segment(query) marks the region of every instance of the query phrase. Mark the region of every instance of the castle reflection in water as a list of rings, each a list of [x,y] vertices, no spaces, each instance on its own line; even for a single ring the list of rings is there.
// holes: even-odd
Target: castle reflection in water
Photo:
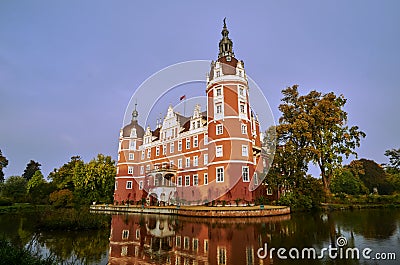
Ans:
[[[268,239],[269,233],[265,231],[286,230],[281,225],[281,221],[290,219],[290,215],[256,219],[208,218],[195,219],[183,217],[151,215],[113,215],[112,220],[110,239],[109,264],[160,264],[183,265],[214,265],[241,264],[245,265],[270,264],[270,260],[266,259],[262,260],[257,257],[257,251]],[[259,225],[248,225],[252,223],[259,223]]]

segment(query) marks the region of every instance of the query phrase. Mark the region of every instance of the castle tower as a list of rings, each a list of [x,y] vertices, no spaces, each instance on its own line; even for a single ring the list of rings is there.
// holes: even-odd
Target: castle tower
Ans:
[[[209,156],[208,172],[210,181],[215,181],[215,190],[213,192],[218,194],[221,199],[228,200],[233,200],[237,198],[245,199],[249,201],[253,199],[249,186],[251,178],[254,173],[255,158],[253,158],[254,128],[252,121],[252,115],[249,102],[249,89],[243,61],[236,60],[233,50],[233,43],[229,36],[229,32],[224,18],[224,23],[222,31],[222,38],[219,43],[219,49],[218,60],[211,62],[211,69],[207,79],[207,86],[206,90],[208,101],[207,105],[208,109],[208,130],[209,144],[208,148]]]

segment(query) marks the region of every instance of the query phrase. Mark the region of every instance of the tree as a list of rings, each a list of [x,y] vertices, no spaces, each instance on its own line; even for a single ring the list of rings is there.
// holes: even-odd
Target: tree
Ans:
[[[385,155],[386,156],[389,158],[389,168],[396,173],[400,172],[400,148],[398,149],[396,149],[386,150]]]
[[[2,195],[5,197],[11,198],[15,202],[24,202],[26,198],[26,187],[27,183],[26,179],[20,176],[10,176],[5,182],[2,189]]]
[[[114,186],[115,180],[116,170],[115,161],[109,156],[105,156],[102,154],[98,154],[97,158],[92,160],[87,164],[83,168],[83,166],[76,167],[73,181],[75,189],[75,196],[82,201],[88,203],[95,201],[101,201],[107,203],[111,203],[113,199]]]
[[[353,175],[353,174],[350,170],[346,169],[345,169],[333,178],[331,184],[331,191],[336,194],[343,193],[351,195],[356,195],[364,193],[364,194],[368,192],[368,190],[364,185],[362,181],[357,177]]]
[[[386,173],[382,167],[374,161],[365,159],[358,160],[354,160],[346,167],[351,171],[354,176],[359,178],[364,184],[368,188],[369,192],[373,192],[375,187],[378,189],[379,194],[389,194],[393,192],[394,188],[392,184],[388,181]]]
[[[84,163],[80,156],[73,156],[68,163],[65,164],[58,169],[54,169],[54,171],[50,173],[48,178],[51,179],[53,184],[57,186],[58,189],[68,189],[72,191],[74,191],[75,187],[74,183],[74,179],[83,177],[81,176],[75,176],[75,175],[80,173],[85,174],[79,170],[86,165]]]
[[[355,148],[359,147],[361,138],[365,137],[365,133],[359,130],[357,126],[349,127],[346,125],[347,121],[347,113],[343,110],[346,100],[343,95],[337,96],[333,93],[322,94],[316,91],[312,91],[306,95],[300,96],[298,90],[298,86],[294,85],[283,90],[283,103],[278,107],[282,114],[279,120],[280,124],[277,127],[277,131],[281,133],[282,140],[287,148],[288,144],[294,153],[298,169],[302,168],[306,171],[308,162],[313,162],[319,167],[325,192],[329,193],[330,182],[336,170],[340,169],[343,158],[343,154],[347,159],[351,154],[356,155]]]
[[[3,168],[6,168],[8,164],[8,161],[6,157],[4,156],[3,155],[1,149],[0,152],[0,183],[3,183],[4,181],[4,177]]]
[[[43,175],[40,170],[37,170],[34,174],[32,178],[27,182],[27,193],[28,193],[37,187],[47,182],[45,180],[43,176]]]
[[[41,170],[40,169],[41,164],[37,162],[33,161],[35,160],[29,160],[31,161],[27,164],[26,169],[25,169],[23,174],[21,175],[27,180],[25,181],[29,181],[33,176],[37,170]]]

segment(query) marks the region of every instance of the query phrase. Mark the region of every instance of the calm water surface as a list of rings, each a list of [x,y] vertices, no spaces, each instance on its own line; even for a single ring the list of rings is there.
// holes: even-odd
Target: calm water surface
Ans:
[[[288,264],[400,264],[400,209],[372,209],[327,213],[301,213],[270,218],[242,219],[225,218],[221,219],[196,218],[150,215],[112,215],[111,228],[107,231],[67,232],[38,232],[33,228],[34,220],[28,215],[0,215],[0,232],[17,244],[24,245],[31,243],[31,248],[55,255],[60,259],[75,264],[134,264],[229,265]],[[287,256],[286,260],[279,258],[275,250],[271,257],[261,258],[257,256],[258,248],[267,246],[268,250],[282,248],[287,249],[281,256]],[[311,259],[303,260],[295,258],[297,254],[301,257],[303,248],[313,248],[321,259]],[[339,249],[337,259],[330,258],[327,250],[321,255],[322,248],[336,248],[344,242],[346,243],[344,247]],[[349,251],[347,260],[345,251],[359,249],[360,259],[351,259],[353,253]],[[370,261],[362,257],[362,250],[370,247]],[[382,257],[398,258],[396,260],[381,260],[373,259],[377,253]],[[337,252],[332,251],[332,257]],[[342,241],[337,240],[342,237]]]

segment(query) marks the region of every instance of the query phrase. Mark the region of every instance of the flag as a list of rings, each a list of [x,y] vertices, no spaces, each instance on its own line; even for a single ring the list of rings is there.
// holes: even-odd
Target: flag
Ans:
[[[184,100],[185,98],[186,100],[186,95],[184,95],[180,97],[180,101]]]

